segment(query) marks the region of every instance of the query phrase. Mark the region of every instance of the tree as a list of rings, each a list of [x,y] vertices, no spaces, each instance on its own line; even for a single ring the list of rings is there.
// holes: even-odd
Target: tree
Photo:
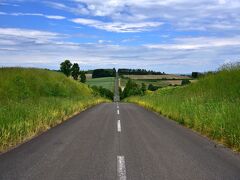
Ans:
[[[81,72],[80,77],[80,82],[85,83],[86,81],[86,76],[84,72]]]
[[[194,78],[198,78],[199,74],[198,72],[192,72],[192,77]]]
[[[66,75],[68,78],[71,74],[71,71],[72,63],[68,60],[66,60],[60,64],[60,71]]]
[[[183,79],[181,85],[186,85],[191,83],[191,81],[187,79]]]
[[[152,85],[154,84],[149,84],[148,89],[148,90],[153,91],[155,91],[159,89],[159,87],[157,86]]]
[[[71,73],[74,80],[77,80],[80,72],[79,71],[80,69],[78,64],[76,63],[74,63],[71,69],[72,72]]]
[[[104,88],[101,86],[100,87],[96,86],[93,86],[91,87],[95,93],[96,94],[109,99],[113,100],[114,95],[113,92],[108,89]]]
[[[110,77],[114,77],[114,71],[113,73],[114,69],[95,69],[94,71],[93,69],[92,78]]]
[[[141,89],[144,94],[146,90],[146,84],[144,83],[142,83],[142,85]]]
[[[134,80],[129,79],[127,83],[125,88],[124,89],[122,93],[122,98],[124,98],[135,95],[142,95],[143,93],[141,89],[138,84],[133,81]]]
[[[113,68],[113,77],[116,77],[116,70],[117,69]]]

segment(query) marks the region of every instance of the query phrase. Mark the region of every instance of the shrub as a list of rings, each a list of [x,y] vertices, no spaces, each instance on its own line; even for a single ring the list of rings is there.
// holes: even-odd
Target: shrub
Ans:
[[[181,85],[186,85],[191,83],[191,81],[187,79],[183,79],[181,83]]]

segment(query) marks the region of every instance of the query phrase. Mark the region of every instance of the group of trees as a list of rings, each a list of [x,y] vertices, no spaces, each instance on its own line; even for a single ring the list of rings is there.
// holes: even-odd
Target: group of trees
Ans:
[[[116,69],[114,68],[112,69],[97,69],[93,70],[92,74],[92,78],[96,78],[107,77],[115,77],[116,75]]]
[[[100,95],[101,96],[112,100],[114,96],[113,92],[108,89],[104,88],[101,86],[92,86],[91,88],[93,89],[96,94],[96,95]]]
[[[141,86],[134,82],[133,80],[129,79],[123,91],[122,92],[120,88],[120,98],[123,99],[130,96],[137,95],[144,95],[146,90],[146,86],[143,82]]]
[[[76,63],[72,64],[69,60],[66,60],[60,64],[60,71],[66,75],[67,77],[72,76],[74,80],[78,80],[80,75],[80,82],[85,83],[86,81],[86,76],[84,71],[80,71],[80,68],[78,64]]]
[[[162,72],[156,72],[151,70],[141,69],[118,69],[119,76],[120,75],[163,75],[166,73]]]

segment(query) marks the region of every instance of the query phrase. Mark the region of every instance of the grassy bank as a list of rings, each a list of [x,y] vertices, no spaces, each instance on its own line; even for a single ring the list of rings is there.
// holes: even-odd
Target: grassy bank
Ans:
[[[38,69],[8,68],[0,68],[0,151],[4,151],[38,134],[63,121],[74,114],[83,110],[95,104],[97,104],[106,100],[99,97],[94,97],[92,90],[85,85],[68,78],[61,73]]]
[[[131,97],[125,100],[131,102],[133,102],[146,107],[177,121],[195,130],[236,150],[240,151],[240,69],[239,66],[221,70],[215,74],[210,74],[202,78],[197,82],[184,87],[167,88],[161,89],[154,93],[148,93],[147,95],[140,97]]]
[[[91,86],[98,86],[98,87],[102,86],[104,88],[111,90],[113,93],[114,87],[114,82],[115,78],[113,77],[106,77],[102,78],[98,78],[88,79],[86,83],[87,84]]]

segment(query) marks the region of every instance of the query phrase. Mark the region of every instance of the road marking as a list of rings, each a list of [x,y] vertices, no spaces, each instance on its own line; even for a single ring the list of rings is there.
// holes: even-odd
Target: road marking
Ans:
[[[118,109],[117,112],[118,116],[120,113]]]
[[[118,120],[117,125],[118,132],[121,132],[121,124],[120,120]]]
[[[125,161],[124,156],[117,156],[117,171],[118,179],[120,180],[124,180],[128,179],[126,177],[126,172]]]
[[[117,106],[117,109],[119,109],[119,106]]]

